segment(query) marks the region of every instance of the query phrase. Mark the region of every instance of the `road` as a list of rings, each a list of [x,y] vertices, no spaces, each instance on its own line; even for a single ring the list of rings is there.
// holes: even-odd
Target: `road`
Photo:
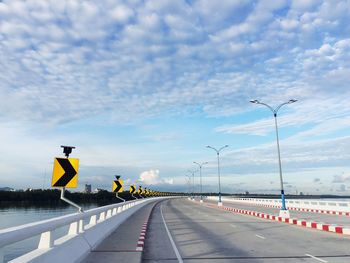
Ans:
[[[92,248],[89,254],[82,262],[84,263],[113,262],[126,263],[141,262],[142,252],[137,249],[138,243],[140,238],[140,234],[143,226],[148,219],[151,213],[153,208],[157,202],[157,201],[148,204],[142,208],[129,218],[123,223],[114,231],[100,244],[96,247]]]
[[[310,212],[298,211],[290,210],[291,218],[304,219],[308,221],[313,221],[344,226],[350,226],[350,216],[345,216],[325,214]],[[275,215],[279,215],[279,208],[272,208],[247,204],[240,203],[236,202],[224,202],[224,206],[254,211]],[[210,200],[206,200],[206,202],[214,204],[218,202]]]
[[[219,209],[207,207],[186,199],[176,199],[159,202],[154,208],[149,223],[144,250],[142,257],[142,262],[250,262],[350,262],[350,237],[342,235],[314,230],[245,215],[236,214]]]

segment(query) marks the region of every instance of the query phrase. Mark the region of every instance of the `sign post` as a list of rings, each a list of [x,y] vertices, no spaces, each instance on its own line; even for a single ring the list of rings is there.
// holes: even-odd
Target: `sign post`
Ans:
[[[144,198],[142,195],[143,191],[142,186],[139,186],[138,191],[138,193],[139,197]]]
[[[123,180],[120,180],[121,175],[116,175],[116,180],[113,181],[112,186],[112,192],[115,192],[116,194],[116,198],[120,199],[123,202],[127,201],[126,200],[118,196],[118,193],[123,192]]]
[[[77,188],[78,177],[79,159],[69,158],[69,155],[75,147],[71,146],[60,146],[63,148],[63,152],[67,158],[55,158],[54,161],[53,171],[52,178],[52,187],[61,187],[61,194],[60,199],[77,208],[80,213],[83,212],[83,208],[64,197],[65,188]]]
[[[139,199],[133,195],[136,191],[136,186],[134,185],[130,185],[130,190],[129,191],[131,195],[134,199]]]

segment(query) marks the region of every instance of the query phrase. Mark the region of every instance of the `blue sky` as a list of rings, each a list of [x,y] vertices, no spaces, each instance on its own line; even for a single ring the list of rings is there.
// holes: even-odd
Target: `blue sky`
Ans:
[[[217,146],[230,145],[221,154],[223,192],[244,192],[279,193],[277,156],[273,117],[267,108],[249,103],[250,99],[258,99],[273,106],[295,98],[298,102],[284,107],[279,111],[280,142],[286,193],[302,192],[316,194],[350,194],[350,99],[350,23],[350,2],[338,0],[213,1],[209,0],[187,1],[154,0],[150,1],[131,0],[127,1],[43,1],[37,0],[19,1],[0,1],[0,139],[0,186],[47,188],[50,184],[53,158],[62,155],[60,145],[72,145],[77,147],[71,156],[80,158],[79,184],[81,189],[85,183],[90,183],[95,187],[110,189],[114,174],[121,174],[127,183],[137,182],[161,190],[187,190],[186,177],[188,169],[197,169],[192,161],[209,162],[203,169],[203,183],[205,191],[217,191],[216,154],[205,145]],[[195,184],[198,190],[198,172]]]

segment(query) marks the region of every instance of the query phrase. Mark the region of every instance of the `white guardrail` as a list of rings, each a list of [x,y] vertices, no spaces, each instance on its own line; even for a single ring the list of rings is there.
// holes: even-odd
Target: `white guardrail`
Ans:
[[[334,201],[315,199],[286,199],[287,208],[314,209],[327,211],[344,212],[350,212],[350,201]],[[262,206],[281,206],[281,199],[271,199],[249,198],[222,197],[222,202],[234,202],[253,205]],[[216,200],[219,198],[216,196],[208,196],[208,199],[212,200]]]
[[[76,213],[50,219],[9,228],[0,230],[0,262],[4,262],[4,247],[11,244],[36,236],[40,235],[40,240],[37,249],[10,261],[11,263],[28,262],[45,262],[56,263],[78,262],[85,258],[92,248],[96,246],[101,242],[122,223],[141,208],[150,202],[170,197],[155,197],[153,198],[141,199],[100,207],[85,211],[82,213]],[[70,226],[67,234],[55,240],[53,235],[55,230],[65,226]]]

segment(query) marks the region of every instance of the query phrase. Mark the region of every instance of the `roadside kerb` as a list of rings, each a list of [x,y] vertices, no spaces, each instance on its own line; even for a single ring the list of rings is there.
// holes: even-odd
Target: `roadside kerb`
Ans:
[[[146,237],[148,225],[149,220],[154,209],[157,204],[155,204],[152,208],[146,219],[143,224],[142,227],[139,238],[137,243],[136,250],[141,252],[143,251]]]
[[[298,211],[303,212],[308,212],[325,214],[332,215],[350,216],[350,212],[331,211],[327,210],[313,209],[301,208],[289,207],[288,210]],[[253,206],[258,206],[263,207],[280,209],[282,207],[274,205],[256,204],[247,204]]]
[[[312,221],[307,221],[302,219],[290,218],[284,218],[277,216],[260,212],[253,211],[223,206],[218,206],[213,204],[203,203],[197,203],[208,207],[220,209],[235,213],[243,214],[276,221],[295,225],[309,228],[316,229],[322,231],[337,233],[337,234],[350,235],[350,227],[346,227],[335,225],[318,222]]]

